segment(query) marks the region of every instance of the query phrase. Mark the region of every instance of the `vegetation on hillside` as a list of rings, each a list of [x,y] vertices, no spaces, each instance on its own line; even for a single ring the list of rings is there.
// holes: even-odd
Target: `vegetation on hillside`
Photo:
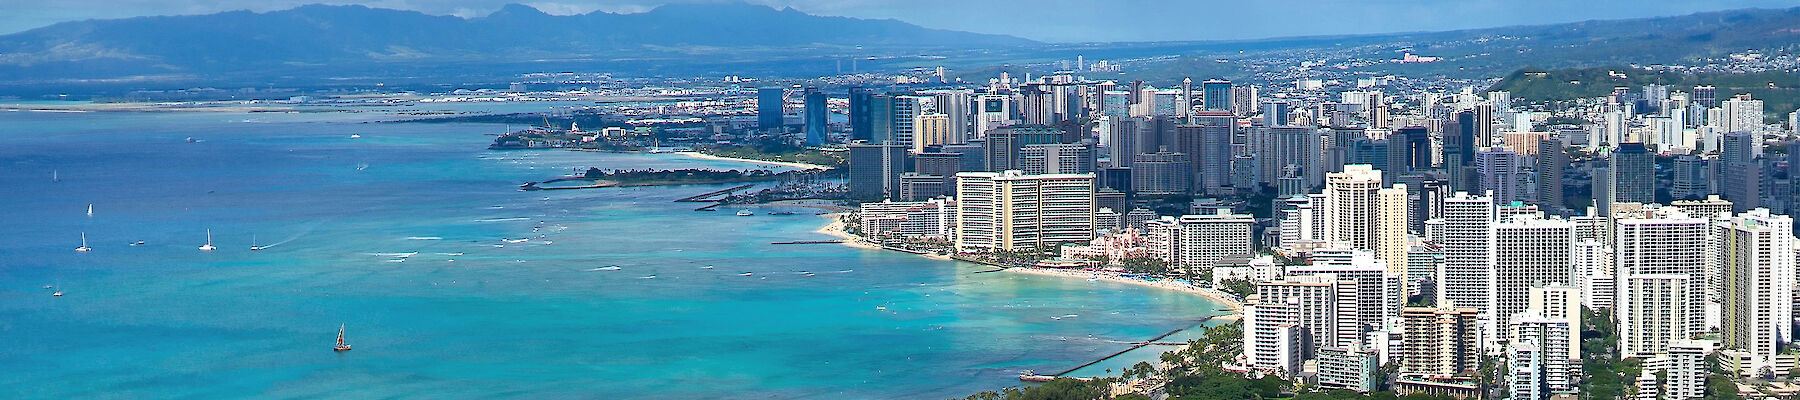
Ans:
[[[1553,102],[1606,96],[1619,86],[1626,86],[1637,92],[1646,84],[1668,85],[1671,91],[1691,91],[1696,85],[1713,85],[1716,89],[1717,97],[1721,102],[1733,95],[1747,93],[1764,102],[1765,117],[1770,121],[1778,121],[1796,108],[1800,98],[1800,74],[1776,71],[1744,74],[1694,74],[1666,71],[1652,71],[1628,67],[1601,67],[1591,68],[1549,70],[1534,68],[1519,69],[1489,89],[1511,92],[1513,98],[1537,102]]]

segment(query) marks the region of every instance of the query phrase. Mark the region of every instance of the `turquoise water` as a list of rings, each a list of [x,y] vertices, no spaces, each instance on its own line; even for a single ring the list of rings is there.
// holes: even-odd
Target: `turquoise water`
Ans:
[[[942,398],[1016,385],[1020,370],[1060,371],[1126,348],[1125,344],[1191,325],[1218,307],[1200,298],[1127,285],[981,271],[983,267],[834,245],[770,245],[774,242],[828,239],[812,231],[825,221],[802,208],[799,215],[736,217],[733,209],[704,213],[672,200],[725,185],[520,192],[515,185],[571,172],[577,168],[743,168],[747,164],[699,160],[678,155],[484,150],[497,126],[364,123],[395,118],[381,113],[64,113],[0,112],[0,344],[0,398],[430,397],[437,398]],[[351,352],[329,351],[339,324],[347,325]],[[201,252],[209,228],[218,251]],[[83,231],[94,251],[76,253]],[[55,285],[67,295],[53,298],[44,285]]]

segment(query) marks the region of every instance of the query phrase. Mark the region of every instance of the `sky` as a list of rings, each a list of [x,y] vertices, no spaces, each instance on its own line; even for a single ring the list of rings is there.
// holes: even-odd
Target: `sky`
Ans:
[[[1198,40],[1231,40],[1294,36],[1432,31],[1580,21],[1678,15],[1697,12],[1746,8],[1788,8],[1800,6],[1800,0],[1413,0],[741,0],[780,8],[789,7],[812,14],[866,18],[891,18],[933,28],[1012,35],[1047,42]],[[274,11],[311,3],[348,4],[420,11],[431,15],[483,16],[508,3],[523,3],[552,14],[565,15],[601,11],[619,13],[643,12],[662,4],[719,2],[724,0],[115,0],[0,0],[0,34],[12,33],[70,20],[126,18],[135,16],[201,14],[235,10]]]

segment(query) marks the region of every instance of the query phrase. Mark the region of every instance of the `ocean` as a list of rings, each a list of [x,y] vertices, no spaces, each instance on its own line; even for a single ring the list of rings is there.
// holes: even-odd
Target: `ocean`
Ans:
[[[671,200],[730,186],[705,185],[524,192],[517,186],[587,168],[754,168],[758,165],[665,154],[614,154],[554,150],[492,151],[484,147],[506,127],[488,124],[382,123],[414,109],[402,107],[360,112],[0,112],[0,347],[0,398],[949,398],[1016,385],[1019,372],[1066,370],[1218,313],[1218,305],[1197,297],[1130,285],[982,271],[987,267],[831,244],[777,245],[771,242],[831,239],[813,231],[827,222],[810,209],[794,208],[798,215],[735,216],[735,207],[707,213]],[[422,109],[530,111],[550,104],[417,106]],[[1105,366],[1155,359],[1154,351],[1139,351]],[[340,325],[354,351],[331,352]],[[209,230],[217,251],[199,251]],[[83,233],[93,251],[77,253]]]

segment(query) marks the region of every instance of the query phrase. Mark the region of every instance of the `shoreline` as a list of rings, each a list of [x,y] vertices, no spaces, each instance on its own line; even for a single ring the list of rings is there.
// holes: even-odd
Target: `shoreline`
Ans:
[[[725,161],[731,161],[771,165],[782,166],[803,169],[809,169],[828,170],[832,167],[795,162],[773,161],[717,156],[693,151],[678,151],[673,153],[706,160]]]
[[[1224,313],[1213,317],[1217,320],[1234,320],[1242,317],[1242,304],[1227,294],[1216,289],[1205,288],[1171,280],[1163,280],[1151,281],[1127,277],[1113,272],[1027,267],[1003,267],[995,266],[1005,272],[1075,279],[1095,278],[1109,282],[1146,287],[1197,296],[1218,304],[1220,308],[1212,311]],[[859,237],[848,233],[839,218],[844,212],[821,214],[829,223],[813,231],[842,239],[844,245],[860,249],[881,250],[892,250],[861,241]],[[902,252],[937,260],[949,261],[976,262],[960,260],[947,256]]]

